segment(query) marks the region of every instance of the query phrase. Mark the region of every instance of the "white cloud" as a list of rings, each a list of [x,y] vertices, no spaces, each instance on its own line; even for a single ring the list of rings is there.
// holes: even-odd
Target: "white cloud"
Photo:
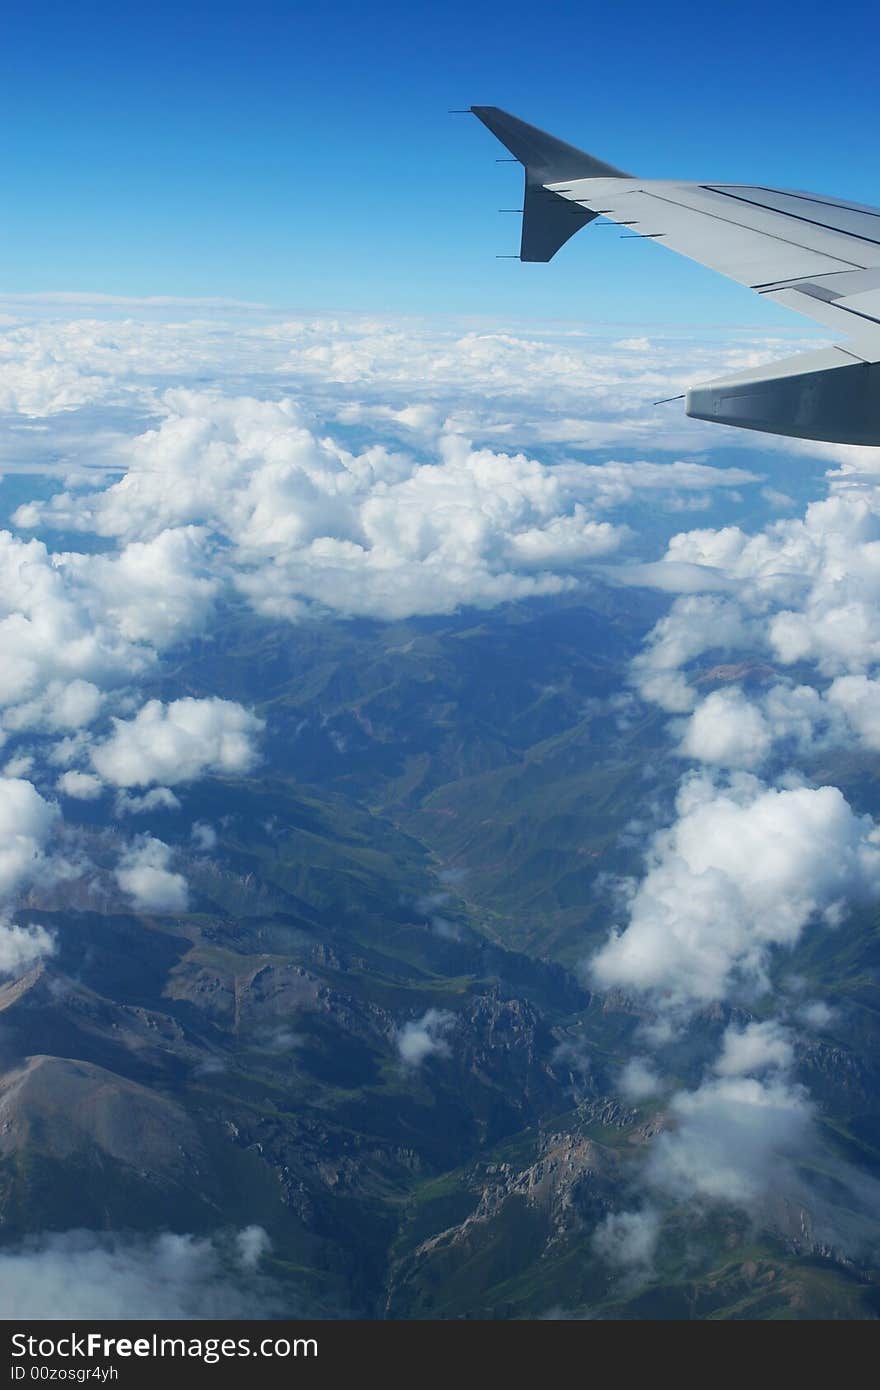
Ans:
[[[271,1241],[265,1229],[257,1225],[251,1225],[237,1232],[236,1239],[236,1245],[240,1262],[243,1269],[252,1270],[256,1268],[271,1249]]]
[[[42,926],[37,924],[25,926],[0,920],[0,975],[17,975],[38,962],[54,954],[56,947],[55,936]]]
[[[530,568],[567,568],[614,549],[623,533],[606,522],[594,521],[579,502],[577,474],[557,472],[527,458],[473,449],[455,434],[438,441],[439,459],[425,464],[374,445],[357,455],[306,428],[291,401],[223,400],[178,391],[168,397],[169,416],[160,428],[135,441],[130,471],[121,481],[90,501],[89,526],[106,535],[148,534],[160,517],[166,526],[201,523],[235,547],[233,562],[239,586],[263,612],[295,614],[298,601],[311,601],[342,612],[391,616],[450,610],[462,603],[496,603],[522,594],[557,591],[565,585],[566,574],[528,575]],[[49,520],[69,503],[60,499],[43,513]]]
[[[873,751],[880,751],[880,682],[863,675],[838,677],[822,692],[808,685],[790,686],[779,683],[749,699],[736,685],[714,691],[697,705],[685,726],[679,750],[682,755],[717,767],[756,769],[772,756],[783,754],[789,758],[856,742]]]
[[[777,510],[792,510],[796,505],[795,500],[789,495],[777,489],[770,487],[764,487],[761,490],[761,497]]]
[[[0,1251],[0,1297],[6,1317],[20,1320],[132,1319],[136,1320],[258,1318],[280,1313],[278,1292],[258,1275],[259,1264],[269,1247],[268,1237],[261,1227],[251,1226],[237,1233],[212,1238],[166,1233],[156,1236],[130,1236],[84,1231],[39,1235],[10,1250]]]
[[[66,554],[62,561],[88,593],[91,606],[99,610],[103,621],[112,625],[126,641],[161,649],[201,629],[209,617],[221,580],[207,573],[210,561],[209,541],[205,531],[192,525],[162,530],[149,541],[132,540],[114,556]]]
[[[820,1031],[830,1026],[836,1016],[835,1010],[823,1001],[817,1000],[804,1004],[797,1012],[798,1019],[809,1028]]]
[[[591,963],[597,984],[651,993],[658,1007],[687,1010],[723,997],[738,984],[764,986],[769,952],[774,946],[792,946],[811,917],[823,912],[836,914],[846,899],[870,899],[880,894],[880,837],[869,817],[855,815],[839,790],[834,787],[773,789],[742,773],[724,787],[699,774],[686,779],[678,796],[676,823],[655,836],[648,853],[648,869],[632,900],[628,925],[606,943]]]
[[[722,1051],[715,1064],[715,1072],[721,1076],[756,1075],[771,1069],[786,1070],[793,1061],[793,1047],[784,1027],[774,1019],[762,1022],[751,1022],[741,1029],[730,1025],[722,1038]]]
[[[649,1181],[677,1198],[691,1199],[695,1197],[750,1208],[774,1189],[782,1191],[782,1175],[793,1158],[804,1150],[810,1138],[814,1110],[803,1088],[774,1077],[767,1081],[743,1076],[725,1076],[704,1082],[697,1090],[680,1092],[671,1102],[670,1113],[675,1127],[658,1135],[652,1146],[648,1167]]]
[[[53,743],[45,752],[45,759],[47,764],[52,767],[69,767],[84,757],[91,741],[91,737],[87,730],[79,730],[75,734],[66,736]]]
[[[663,1083],[648,1058],[634,1056],[628,1060],[621,1072],[618,1082],[618,1090],[625,1100],[636,1102],[657,1096],[663,1089]]]
[[[160,700],[150,700],[132,720],[113,718],[114,731],[107,740],[92,747],[91,757],[94,767],[104,780],[118,787],[146,786],[154,782],[172,786],[201,777],[207,772],[230,775],[244,775],[255,766],[258,755],[255,740],[264,726],[263,722],[237,703],[217,698],[184,698],[165,705]]]
[[[697,1088],[679,1092],[668,1106],[667,1125],[651,1142],[643,1175],[652,1194],[688,1203],[732,1205],[774,1228],[803,1248],[826,1251],[831,1246],[854,1257],[876,1257],[878,1184],[829,1149],[816,1122],[816,1110],[804,1086],[792,1082],[788,1073],[795,1059],[790,1034],[777,1019],[726,1029],[721,1051],[709,1073]]]
[[[827,692],[826,699],[843,713],[851,728],[858,736],[865,747],[875,751],[880,750],[880,680],[870,679],[866,675],[841,676],[833,681]]]
[[[63,794],[74,799],[90,801],[95,800],[101,796],[103,789],[103,784],[100,778],[93,774],[70,769],[62,774],[58,779],[57,786],[59,791]]]
[[[681,460],[668,464],[642,460],[593,465],[563,460],[551,466],[525,455],[469,445],[466,430],[429,406],[341,406],[336,417],[404,426],[406,453],[384,440],[353,450],[327,432],[317,432],[307,412],[291,399],[267,400],[177,389],[162,398],[165,416],[156,427],[119,446],[129,470],[124,477],[98,492],[60,492],[47,503],[27,503],[14,514],[18,526],[56,525],[129,541],[127,560],[81,556],[77,565],[109,598],[145,573],[161,575],[164,566],[137,549],[154,547],[159,534],[190,535],[190,548],[216,543],[215,570],[234,581],[261,613],[296,618],[309,603],[341,613],[391,617],[451,611],[463,603],[490,606],[515,597],[557,592],[569,586],[586,563],[613,552],[630,532],[598,514],[648,491],[663,505],[679,505],[681,497],[706,491],[756,481],[752,473]],[[180,598],[188,618],[214,596],[204,564],[194,553],[177,560],[177,577],[167,592]],[[149,605],[130,599],[121,631],[139,640],[161,636],[136,624]],[[470,423],[485,432],[485,410]],[[414,429],[422,453],[410,453]]]
[[[633,679],[643,697],[672,713],[682,713],[692,709],[696,697],[681,672],[682,666],[708,651],[731,652],[747,643],[747,630],[739,606],[728,598],[703,594],[678,598],[667,615],[656,624],[643,650],[633,662]]]
[[[217,845],[217,835],[215,830],[209,823],[199,821],[192,824],[191,839],[196,849],[201,852],[208,852]]]
[[[647,352],[641,335],[619,339],[586,326],[475,329],[466,321],[349,315],[291,317],[230,301],[61,294],[53,296],[3,296],[0,305],[12,316],[0,337],[0,360],[3,370],[0,406],[36,417],[67,412],[84,404],[149,406],[156,381],[211,381],[240,388],[243,358],[256,378],[320,400],[347,422],[379,417],[384,427],[414,432],[477,418],[492,438],[510,434],[512,417],[522,438],[587,439],[601,446],[620,437],[635,445],[670,448],[704,447],[707,440],[736,446],[737,437],[685,419],[676,407],[655,409],[650,400],[674,394],[688,384],[794,351],[802,339],[761,337],[726,349],[713,343],[653,332]]]
[[[86,680],[95,670],[121,666],[122,655],[115,646],[111,635],[94,629],[88,607],[66,581],[63,571],[54,564],[45,546],[37,540],[22,542],[7,532],[0,532],[0,697],[1,705],[16,705],[35,700],[35,716],[41,725],[48,714],[44,702],[51,691],[53,707],[60,706],[64,683],[75,679]]]
[[[670,1127],[657,1136],[650,1151],[647,1170],[649,1182],[678,1198],[696,1197],[751,1208],[774,1191],[777,1198],[792,1186],[792,1161],[814,1144],[813,1109],[805,1089],[790,1082],[787,1075],[795,1056],[788,1030],[776,1019],[727,1027],[711,1074],[695,1090],[679,1092],[670,1102]]]
[[[596,1229],[591,1242],[596,1254],[609,1264],[628,1270],[645,1271],[652,1265],[660,1233],[660,1214],[650,1206],[641,1209],[609,1213]]]
[[[55,937],[41,925],[21,926],[9,920],[13,900],[20,890],[39,878],[50,882],[58,869],[46,852],[47,843],[60,816],[57,803],[46,801],[29,781],[13,776],[0,777],[0,974],[16,974],[55,952]]]
[[[432,1055],[448,1055],[449,1047],[445,1036],[455,1023],[455,1015],[448,1011],[429,1008],[421,1018],[409,1021],[398,1031],[396,1039],[397,1048],[402,1061],[411,1067],[417,1067],[427,1058]]]
[[[24,541],[0,531],[0,708],[6,733],[75,731],[90,726],[102,711],[106,690],[137,677],[155,663],[157,651],[171,641],[193,632],[205,621],[218,582],[195,574],[203,556],[204,542],[194,531],[164,532],[147,546],[132,542],[115,557],[70,553],[52,555],[40,540]]]
[[[104,698],[102,692],[90,681],[74,678],[68,682],[50,679],[36,697],[5,710],[3,721],[7,731],[31,730],[57,732],[79,729],[93,722],[99,713]]]
[[[34,756],[22,750],[13,755],[4,765],[2,771],[3,777],[22,778],[27,779],[32,771],[34,764]]]
[[[728,768],[753,768],[763,762],[770,750],[772,739],[771,731],[760,710],[744,696],[741,690],[735,687],[714,691],[696,707],[689,720],[680,747],[684,756]]]
[[[168,787],[161,786],[152,788],[142,795],[134,795],[121,790],[117,793],[114,803],[115,815],[119,818],[129,814],[134,815],[144,814],[159,810],[167,810],[172,811],[180,809],[181,803],[177,796]]]
[[[0,780],[0,903],[8,899],[25,883],[31,880],[45,865],[44,850],[51,832],[59,816],[59,809],[56,803],[45,801],[30,781],[8,777]]]
[[[756,769],[772,756],[796,757],[852,740],[856,721],[844,701],[835,697],[834,687],[823,693],[807,685],[790,686],[780,683],[750,698],[736,685],[714,691],[697,705],[685,727],[679,751],[682,755],[717,767]]]
[[[751,536],[736,526],[691,531],[672,537],[658,574],[668,565],[674,575],[686,569],[692,584],[703,591],[700,600],[680,599],[656,628],[633,670],[643,696],[677,712],[690,708],[683,666],[714,648],[756,652],[781,665],[812,661],[824,677],[865,677],[880,660],[880,489],[875,482],[843,473],[832,480],[830,497],[809,504],[803,517],[777,521]],[[875,696],[869,685],[840,686],[840,704],[851,706],[854,724],[868,741],[876,736],[875,719],[869,707]],[[726,603],[725,620],[719,634],[703,618],[715,603],[718,614]],[[735,598],[714,601],[708,592],[720,583],[735,585]],[[677,702],[663,697],[668,689],[678,689]],[[644,575],[644,583],[656,582],[651,574]]]
[[[187,882],[183,875],[169,869],[174,854],[171,847],[154,837],[146,835],[138,839],[121,854],[115,874],[119,886],[132,900],[134,906],[138,911],[168,913],[187,911],[189,897]]]

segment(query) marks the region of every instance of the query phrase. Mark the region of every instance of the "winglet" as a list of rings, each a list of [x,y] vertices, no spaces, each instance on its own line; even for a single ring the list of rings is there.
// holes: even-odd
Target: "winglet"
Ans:
[[[496,137],[525,168],[531,181],[542,184],[562,182],[566,180],[599,177],[615,177],[628,178],[632,176],[564,142],[494,106],[471,106],[470,110]]]
[[[525,168],[524,208],[520,260],[532,262],[548,262],[573,234],[597,216],[548,189],[543,185],[574,179],[605,177],[630,177],[622,171],[558,139],[496,107],[473,105],[470,109]]]

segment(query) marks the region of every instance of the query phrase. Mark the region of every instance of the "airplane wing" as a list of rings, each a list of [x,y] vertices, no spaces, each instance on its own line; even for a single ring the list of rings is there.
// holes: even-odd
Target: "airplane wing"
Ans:
[[[779,434],[849,443],[880,444],[880,210],[819,195],[749,185],[642,180],[622,172],[496,108],[478,106],[469,108],[525,167],[525,196],[520,260],[547,262],[576,231],[601,216],[629,230],[629,234],[649,238],[843,334],[848,343],[746,372],[688,391],[685,409],[690,416]]]

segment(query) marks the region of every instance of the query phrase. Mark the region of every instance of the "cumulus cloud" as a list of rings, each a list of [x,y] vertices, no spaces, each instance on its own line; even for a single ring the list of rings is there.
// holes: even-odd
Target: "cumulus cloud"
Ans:
[[[53,934],[39,924],[24,926],[0,920],[0,975],[16,975],[36,964],[39,961],[53,955],[56,949],[56,942]]]
[[[803,517],[774,522],[751,536],[737,526],[683,532],[672,538],[657,572],[687,570],[696,589],[704,592],[678,600],[657,627],[634,665],[634,676],[644,696],[677,713],[691,708],[694,700],[683,669],[696,658],[716,649],[759,652],[782,667],[810,661],[821,675],[836,681],[836,702],[852,715],[852,724],[869,745],[877,735],[869,670],[880,661],[880,488],[872,478],[855,481],[845,469],[832,482],[828,498],[808,504]],[[735,596],[717,600],[708,592],[719,584],[735,585]],[[723,625],[716,633],[709,618],[714,608]]]
[[[722,1050],[715,1064],[716,1074],[723,1076],[757,1075],[773,1068],[787,1071],[793,1060],[793,1048],[785,1028],[774,1019],[762,1022],[751,1022],[741,1029],[732,1026],[727,1029],[722,1039]]]
[[[153,1237],[124,1236],[82,1230],[34,1237],[0,1254],[0,1300],[8,1318],[25,1320],[133,1319],[137,1320],[255,1318],[277,1315],[282,1311],[278,1292],[258,1269],[271,1244],[265,1231],[257,1225],[211,1237],[166,1233]]]
[[[761,711],[736,688],[715,690],[695,709],[688,722],[681,743],[681,752],[686,756],[706,763],[735,768],[752,768],[763,762],[769,752],[772,741],[771,730]]]
[[[493,604],[523,594],[559,591],[571,566],[614,549],[623,533],[609,523],[593,519],[578,498],[578,479],[521,456],[473,449],[457,434],[439,440],[439,459],[424,463],[375,445],[358,455],[307,429],[292,403],[218,399],[179,392],[168,399],[170,417],[156,430],[136,441],[128,475],[93,500],[89,525],[103,534],[124,535],[149,531],[160,515],[170,527],[199,521],[234,546],[235,581],[259,609],[274,616],[297,616],[297,602],[309,601],[343,612],[389,616],[448,611],[466,602]],[[59,500],[43,513],[47,520],[64,504]]]
[[[618,1090],[625,1100],[637,1102],[657,1096],[663,1089],[663,1082],[648,1059],[640,1056],[634,1056],[627,1061],[620,1074],[618,1081]]]
[[[197,573],[202,549],[191,533],[163,533],[148,545],[132,543],[113,556],[72,553],[51,554],[40,540],[23,541],[5,531],[0,533],[0,728],[10,735],[29,731],[69,734],[91,725],[101,713],[107,690],[134,679],[155,664],[158,651],[170,642],[195,631],[206,619],[217,582]]]
[[[188,623],[215,595],[206,571],[211,538],[216,542],[213,573],[232,580],[261,613],[297,619],[305,603],[341,613],[389,617],[451,611],[463,604],[490,606],[516,597],[557,592],[571,585],[586,564],[617,549],[630,531],[600,514],[647,492],[663,506],[698,493],[704,506],[708,491],[756,481],[745,469],[720,469],[687,460],[610,462],[600,466],[558,459],[552,466],[524,454],[471,445],[465,428],[429,407],[344,406],[336,417],[406,426],[405,452],[384,441],[352,450],[327,431],[317,433],[307,413],[293,399],[270,400],[178,389],[163,395],[164,420],[122,447],[127,474],[99,492],[65,491],[17,509],[16,525],[88,530],[129,543],[120,557],[78,557],[77,566],[108,599],[133,587],[139,601],[125,597],[126,619],[119,626],[138,641],[163,635],[137,625],[150,610],[146,593],[147,576],[160,577],[169,566],[175,577],[162,588],[160,612],[178,600]],[[418,453],[411,452],[413,428],[420,434]],[[152,555],[162,537],[167,556]]]
[[[271,1249],[271,1241],[265,1229],[257,1225],[251,1225],[237,1232],[235,1240],[239,1261],[244,1270],[255,1270]]]
[[[111,736],[91,749],[91,760],[96,770],[105,781],[120,787],[145,786],[154,782],[172,786],[198,778],[209,772],[230,775],[242,775],[254,768],[258,755],[255,741],[265,723],[237,703],[217,698],[185,698],[167,704],[151,699],[132,720],[113,718],[114,731]]]
[[[833,681],[827,692],[827,701],[845,717],[851,729],[865,746],[874,751],[880,750],[880,680],[870,679],[864,675],[841,676]]]
[[[89,801],[98,799],[103,791],[103,784],[100,778],[90,773],[69,769],[58,778],[57,785],[59,791],[64,795],[74,799]]]
[[[596,1254],[607,1263],[622,1269],[635,1272],[647,1272],[652,1265],[660,1233],[660,1215],[653,1207],[645,1207],[640,1209],[610,1213],[596,1228],[591,1243]]]
[[[449,1046],[445,1036],[455,1024],[455,1015],[448,1011],[429,1008],[421,1018],[406,1022],[396,1035],[396,1043],[399,1055],[405,1064],[416,1068],[431,1055],[449,1055]]]
[[[670,1126],[654,1139],[648,1162],[648,1181],[677,1198],[697,1197],[751,1209],[775,1187],[777,1195],[793,1185],[793,1161],[816,1144],[813,1129],[814,1109],[805,1090],[787,1077],[795,1055],[787,1029],[775,1019],[727,1027],[712,1072],[696,1089],[675,1094],[669,1107]]]
[[[717,767],[755,769],[774,756],[797,757],[853,738],[854,724],[842,702],[834,698],[833,687],[824,693],[811,686],[778,683],[749,698],[738,685],[715,690],[697,705],[685,726],[680,748],[682,755]]]
[[[838,789],[831,787],[774,789],[743,773],[722,786],[703,774],[686,778],[678,797],[676,822],[655,836],[648,852],[647,872],[631,901],[629,923],[602,948],[591,964],[596,983],[651,993],[658,1007],[686,1010],[724,997],[736,986],[764,987],[770,949],[794,944],[808,920],[823,912],[838,921],[841,903],[848,899],[867,900],[880,894],[880,835],[869,817],[856,815]]]
[[[172,811],[180,809],[181,803],[177,796],[167,787],[160,786],[152,788],[140,796],[120,790],[115,797],[114,806],[115,815],[119,818],[128,815],[138,815],[160,810]]]
[[[650,1181],[679,1198],[699,1197],[749,1208],[780,1182],[780,1165],[787,1165],[802,1152],[809,1138],[814,1110],[804,1089],[775,1076],[765,1080],[736,1075],[705,1081],[697,1090],[681,1092],[673,1098],[670,1108],[675,1127],[658,1135],[652,1147],[649,1165]]]
[[[208,852],[217,845],[217,835],[213,826],[206,822],[198,821],[193,823],[191,830],[191,840],[196,850],[200,852]]]
[[[27,778],[33,769],[34,756],[20,749],[3,765],[2,776],[16,778]]]
[[[31,730],[50,732],[60,732],[79,729],[93,722],[101,709],[104,696],[95,684],[78,678],[67,681],[50,679],[35,697],[8,708],[4,715],[3,724],[8,731]]]
[[[806,1003],[797,1010],[797,1018],[808,1028],[820,1031],[830,1026],[836,1016],[835,1010],[822,1000],[814,1000]]]
[[[670,1102],[666,1126],[651,1142],[643,1175],[656,1201],[662,1198],[689,1203],[732,1205],[782,1231],[805,1249],[834,1247],[848,1256],[876,1259],[878,1184],[830,1149],[817,1124],[817,1111],[804,1087],[789,1077],[794,1055],[789,1033],[776,1019],[726,1029],[715,1064],[696,1088],[679,1092]]]
[[[696,697],[680,668],[705,652],[714,651],[723,653],[737,650],[748,642],[747,627],[738,603],[721,596],[700,594],[678,597],[667,615],[657,623],[643,649],[632,664],[633,680],[643,697],[671,713],[683,713],[693,708]]]
[[[115,555],[86,555],[66,553],[63,563],[86,593],[91,607],[128,642],[148,644],[159,650],[201,629],[208,619],[221,582],[219,577],[209,573],[211,558],[209,538],[203,529],[189,525],[162,530],[150,540],[132,540]]]
[[[56,803],[45,800],[29,780],[13,776],[4,776],[0,781],[0,974],[16,974],[54,953],[55,936],[40,925],[22,926],[11,921],[12,902],[20,890],[40,877],[50,880],[60,869],[46,852],[48,842],[59,818],[59,809]]]
[[[186,912],[189,898],[187,882],[183,875],[170,869],[173,853],[171,846],[152,836],[146,835],[139,838],[121,854],[115,874],[119,886],[131,899],[136,910],[147,912]]]
[[[95,670],[119,666],[122,657],[111,636],[93,629],[87,606],[73,590],[59,567],[55,566],[45,546],[35,539],[24,543],[7,532],[0,532],[0,669],[0,705],[13,706],[33,702],[35,717],[42,724],[47,712],[46,694],[51,690],[53,707],[60,707],[65,682],[90,677]]]
[[[60,814],[56,803],[45,800],[30,782],[21,778],[5,777],[0,780],[0,903],[7,901],[26,882],[32,880],[45,864],[44,851],[51,832]]]
[[[757,769],[772,757],[796,758],[834,746],[858,743],[871,751],[880,751],[880,682],[862,675],[837,677],[824,691],[805,685],[791,686],[780,683],[749,698],[737,685],[714,691],[696,706],[685,726],[679,749],[681,755],[716,767]]]

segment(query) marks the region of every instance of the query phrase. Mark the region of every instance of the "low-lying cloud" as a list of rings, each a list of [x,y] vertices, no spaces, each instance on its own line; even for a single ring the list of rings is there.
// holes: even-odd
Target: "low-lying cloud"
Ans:
[[[750,1209],[775,1188],[783,1189],[782,1165],[790,1165],[801,1155],[812,1128],[814,1109],[804,1088],[776,1076],[766,1080],[745,1076],[724,1076],[706,1081],[695,1091],[680,1091],[669,1104],[673,1127],[658,1136],[652,1146],[648,1170],[650,1181],[678,1199],[697,1197]]]
[[[165,913],[185,912],[189,904],[189,891],[185,877],[171,868],[174,852],[169,845],[149,834],[137,839],[122,852],[115,871],[116,881],[137,911]]]
[[[118,787],[147,786],[154,783],[169,786],[191,781],[210,773],[239,776],[251,771],[258,759],[257,739],[265,725],[263,721],[237,703],[217,698],[185,698],[165,704],[158,700],[148,701],[133,719],[114,718],[111,736],[91,749],[91,761],[98,774],[107,782]]]
[[[429,1057],[435,1055],[448,1056],[450,1051],[447,1035],[455,1024],[455,1015],[449,1011],[429,1008],[420,1018],[408,1021],[399,1029],[396,1038],[397,1049],[401,1059],[406,1065],[414,1068],[419,1066]]]
[[[766,987],[770,950],[795,944],[808,921],[825,913],[836,923],[845,902],[871,900],[880,895],[880,834],[870,817],[857,815],[836,787],[776,789],[742,773],[721,784],[702,774],[686,778],[679,793],[675,824],[655,834],[647,855],[647,871],[630,902],[629,921],[594,957],[591,970],[597,985],[650,993],[657,1008],[686,1013],[744,987],[751,992]]]
[[[261,1227],[253,1226],[211,1237],[167,1233],[156,1236],[128,1236],[80,1230],[34,1237],[10,1249],[0,1250],[0,1298],[6,1318],[32,1320],[161,1319],[244,1319],[277,1316],[285,1309],[277,1288],[258,1271],[271,1243]]]

